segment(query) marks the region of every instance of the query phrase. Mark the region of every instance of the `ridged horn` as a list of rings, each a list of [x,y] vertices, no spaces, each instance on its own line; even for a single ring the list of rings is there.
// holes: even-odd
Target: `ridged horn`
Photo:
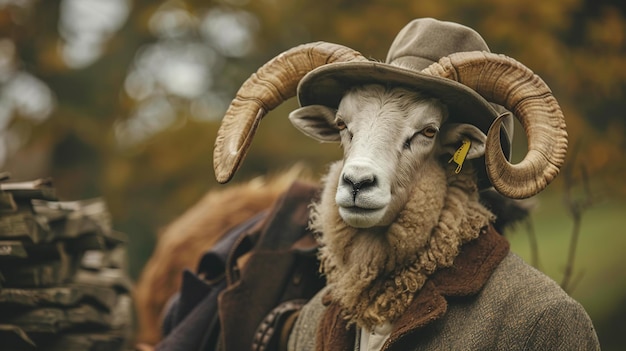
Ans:
[[[262,66],[243,83],[226,112],[217,134],[213,156],[215,174],[218,182],[225,183],[229,181],[237,170],[245,156],[259,124],[265,114],[296,94],[298,82],[309,72],[320,66],[334,62],[359,61],[367,60],[359,52],[341,45],[323,42],[316,42],[298,46],[284,52],[275,57]]]
[[[528,140],[528,152],[519,164],[509,164],[503,153],[500,142],[500,133],[501,117],[495,120],[488,132],[486,145],[485,158],[487,173],[491,182],[497,191],[510,198],[527,198],[540,192],[556,177],[565,159],[567,148],[567,134],[564,116],[558,103],[546,83],[528,68],[510,57],[484,52],[464,52],[450,55],[433,64],[422,72],[455,80],[473,89],[489,101],[503,106],[517,117],[524,129]]]

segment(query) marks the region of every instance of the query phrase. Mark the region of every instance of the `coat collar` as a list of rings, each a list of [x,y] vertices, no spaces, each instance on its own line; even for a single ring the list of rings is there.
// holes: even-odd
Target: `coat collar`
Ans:
[[[387,349],[415,331],[442,317],[447,310],[448,303],[446,297],[455,297],[475,295],[481,290],[495,269],[509,251],[509,242],[491,227],[491,226],[484,229],[479,237],[463,246],[452,267],[441,269],[431,276],[414,298],[408,309],[396,323],[392,332],[384,347]],[[317,350],[348,350],[353,349],[356,335],[355,326],[348,327],[347,321],[342,318],[340,306],[335,302],[325,298],[327,308],[323,316],[317,332]]]

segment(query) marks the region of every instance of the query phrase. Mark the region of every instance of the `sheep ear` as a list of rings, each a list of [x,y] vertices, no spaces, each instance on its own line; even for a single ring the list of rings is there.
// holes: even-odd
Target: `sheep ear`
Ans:
[[[484,155],[485,149],[486,135],[481,130],[474,126],[469,124],[450,123],[444,125],[440,133],[440,137],[443,153],[454,154],[461,144],[464,139],[468,139],[472,142],[466,158],[468,159],[472,159],[480,157]]]
[[[340,142],[340,137],[339,130],[334,123],[336,112],[336,110],[322,105],[309,105],[293,111],[289,114],[289,119],[296,128],[306,135],[321,142]]]

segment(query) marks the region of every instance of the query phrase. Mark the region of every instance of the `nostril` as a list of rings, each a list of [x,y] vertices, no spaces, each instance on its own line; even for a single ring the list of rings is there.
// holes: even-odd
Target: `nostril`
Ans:
[[[355,183],[353,183],[353,188],[356,189],[364,189],[374,185],[375,183],[375,178],[373,177],[369,177],[371,178],[367,178]]]
[[[354,184],[352,180],[351,180],[345,173],[342,178],[343,179],[343,183],[346,185],[352,186],[354,189]]]
[[[376,177],[372,175],[363,178],[358,180],[351,179],[351,178],[344,174],[343,179],[344,184],[351,186],[354,191],[356,191],[364,189],[372,186],[375,185],[376,181]]]

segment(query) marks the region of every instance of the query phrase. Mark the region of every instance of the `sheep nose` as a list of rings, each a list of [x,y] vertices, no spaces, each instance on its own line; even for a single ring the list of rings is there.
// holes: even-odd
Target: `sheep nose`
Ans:
[[[358,177],[354,176],[350,176],[345,173],[343,177],[343,182],[347,185],[351,186],[352,190],[353,198],[357,198],[356,197],[359,191],[366,189],[375,185],[376,181],[376,177],[373,175],[369,175]]]

